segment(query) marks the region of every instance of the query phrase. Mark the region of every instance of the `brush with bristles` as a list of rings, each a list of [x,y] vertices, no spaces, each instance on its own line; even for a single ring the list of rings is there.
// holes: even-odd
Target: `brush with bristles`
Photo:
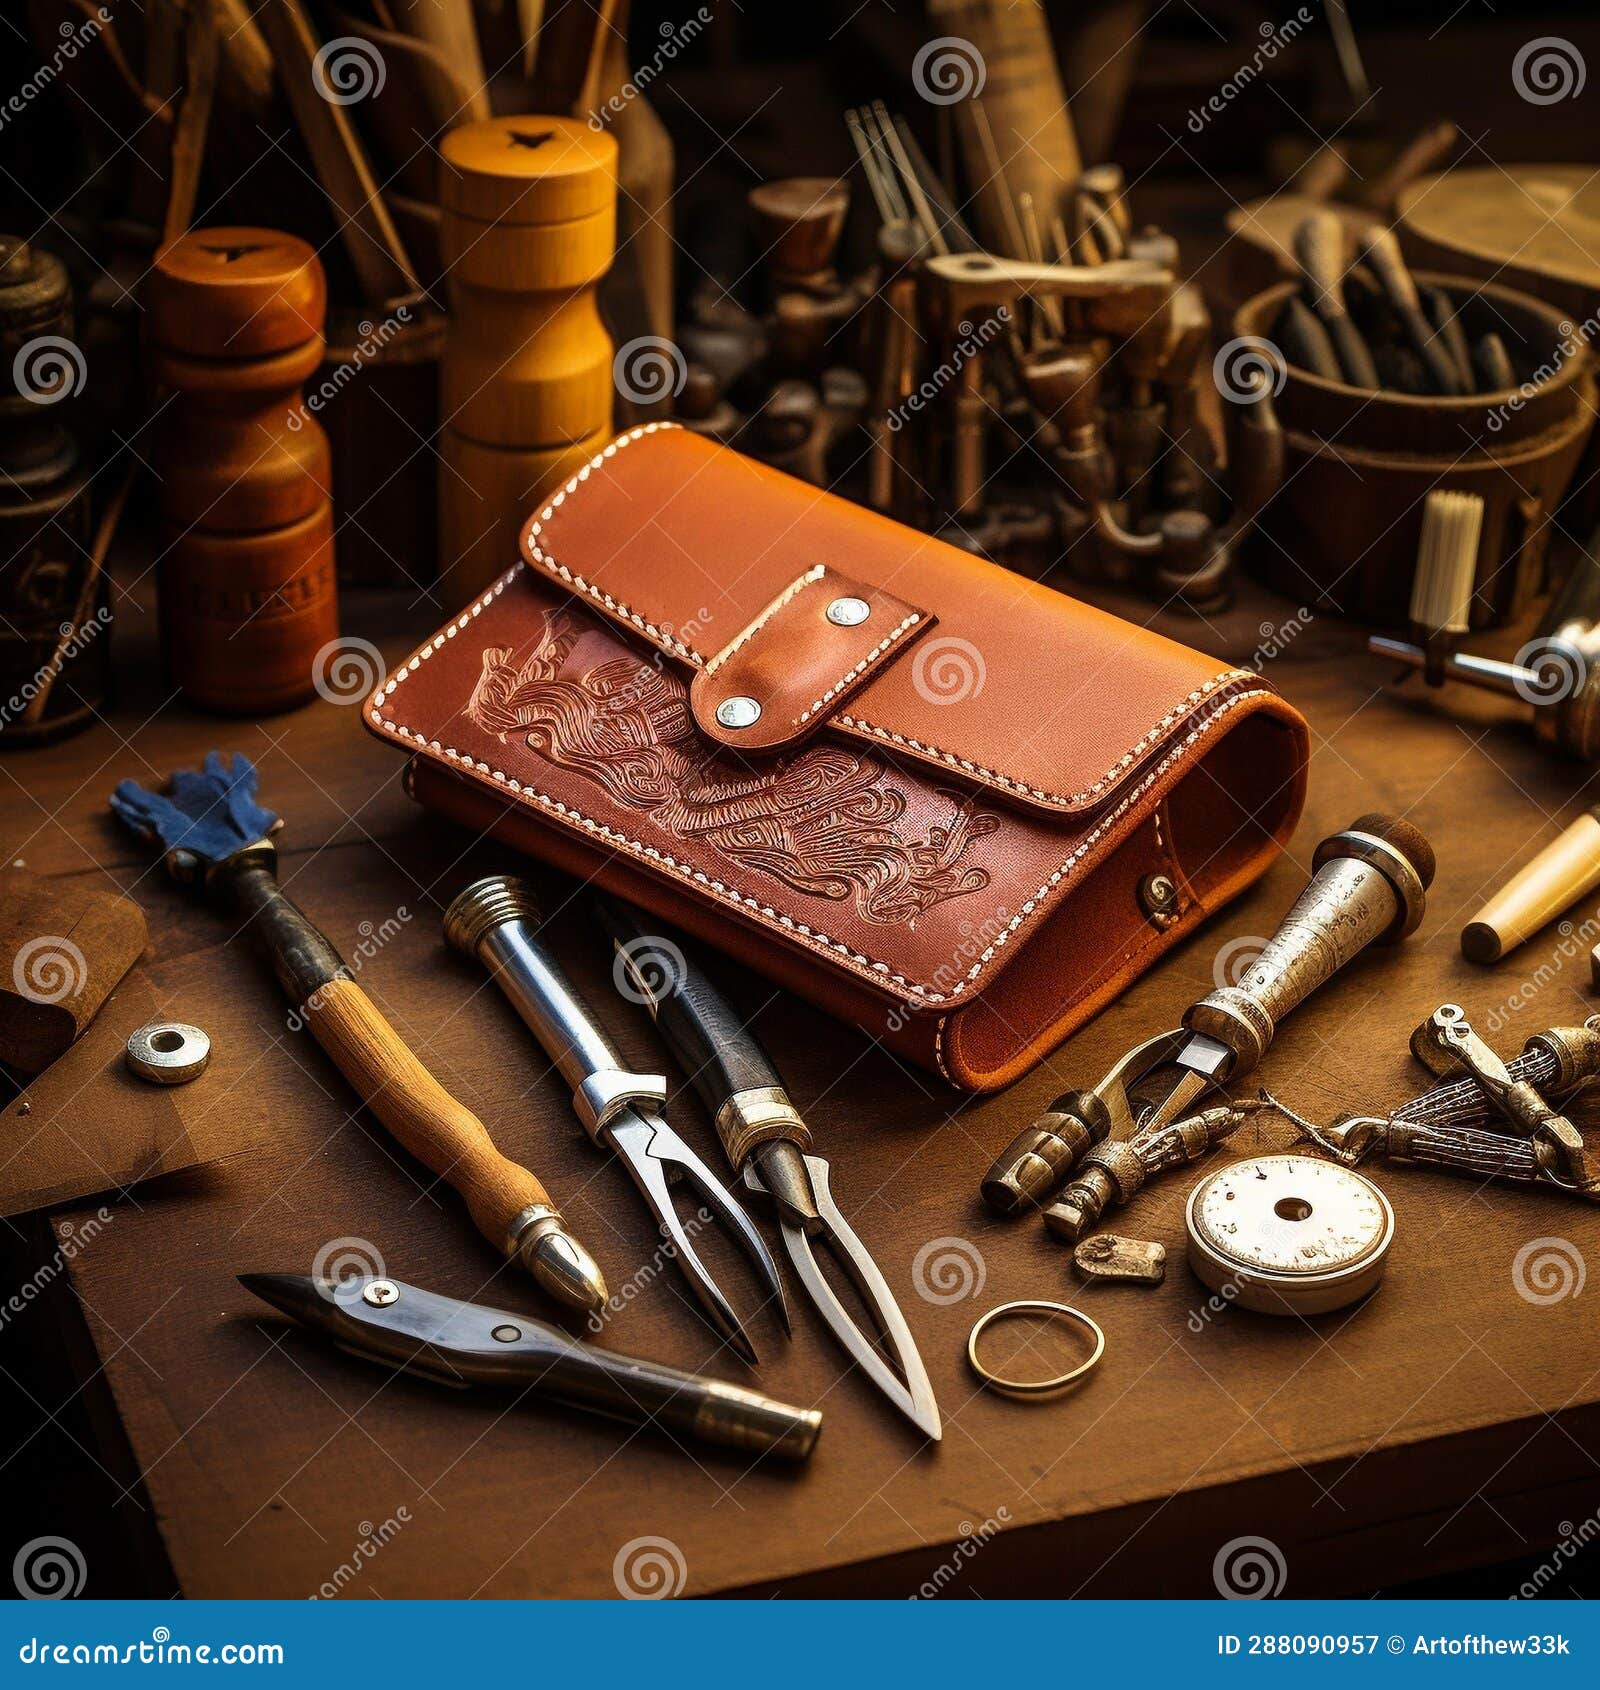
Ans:
[[[1443,684],[1446,661],[1468,631],[1484,505],[1480,495],[1435,489],[1426,499],[1409,611],[1413,639],[1426,652],[1425,678],[1431,686]]]

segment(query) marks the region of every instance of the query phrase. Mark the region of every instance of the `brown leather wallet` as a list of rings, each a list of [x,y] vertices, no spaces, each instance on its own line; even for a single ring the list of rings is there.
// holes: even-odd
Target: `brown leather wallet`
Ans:
[[[1290,834],[1304,801],[1307,725],[1255,671],[1234,669],[664,423],[619,436],[526,524],[520,561],[391,674],[366,704],[367,725],[413,755],[409,788],[421,803],[632,899],[967,1089],[1007,1085],[1267,866]],[[1170,882],[1170,898],[1152,895],[1153,876]]]

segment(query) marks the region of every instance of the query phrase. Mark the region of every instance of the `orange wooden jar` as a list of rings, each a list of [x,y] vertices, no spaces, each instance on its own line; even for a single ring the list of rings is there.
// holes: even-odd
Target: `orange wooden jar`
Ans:
[[[164,527],[159,575],[163,632],[172,678],[192,701],[209,709],[252,714],[287,709],[312,697],[316,657],[338,634],[329,447],[321,426],[300,392],[323,358],[326,291],[324,272],[311,246],[296,237],[266,229],[230,227],[190,232],[158,253],[146,299],[153,376],[160,390],[155,449]]]
[[[441,141],[441,243],[450,296],[450,321],[441,371],[440,568],[447,602],[458,606],[516,561],[518,530],[540,501],[600,450],[612,434],[612,344],[598,312],[594,287],[612,263],[615,243],[617,146],[611,135],[564,117],[525,116],[468,124],[453,130]]]

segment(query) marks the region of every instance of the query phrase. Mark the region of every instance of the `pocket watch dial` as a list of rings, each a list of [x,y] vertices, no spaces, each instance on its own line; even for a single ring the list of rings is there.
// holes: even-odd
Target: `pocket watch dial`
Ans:
[[[1217,1255],[1247,1271],[1312,1278],[1344,1271],[1386,1245],[1393,1225],[1387,1202],[1369,1180],[1347,1169],[1309,1157],[1282,1154],[1238,1161],[1200,1184],[1190,1204],[1191,1232]]]

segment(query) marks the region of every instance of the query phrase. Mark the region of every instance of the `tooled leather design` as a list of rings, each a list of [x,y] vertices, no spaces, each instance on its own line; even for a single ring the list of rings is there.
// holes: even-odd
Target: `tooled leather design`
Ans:
[[[983,889],[990,881],[988,871],[961,861],[971,843],[999,830],[999,817],[977,809],[969,797],[939,789],[953,806],[949,821],[909,840],[897,826],[908,804],[877,756],[820,744],[750,771],[734,769],[694,728],[687,687],[675,673],[627,655],[576,675],[565,672],[582,627],[565,609],[546,613],[538,645],[519,667],[509,646],[488,646],[466,710],[473,723],[504,741],[515,736],[547,760],[592,780],[619,804],[644,812],[678,839],[708,841],[730,857],[772,876],[796,890],[832,900],[851,899],[862,918],[880,924],[905,924],[943,901]]]

